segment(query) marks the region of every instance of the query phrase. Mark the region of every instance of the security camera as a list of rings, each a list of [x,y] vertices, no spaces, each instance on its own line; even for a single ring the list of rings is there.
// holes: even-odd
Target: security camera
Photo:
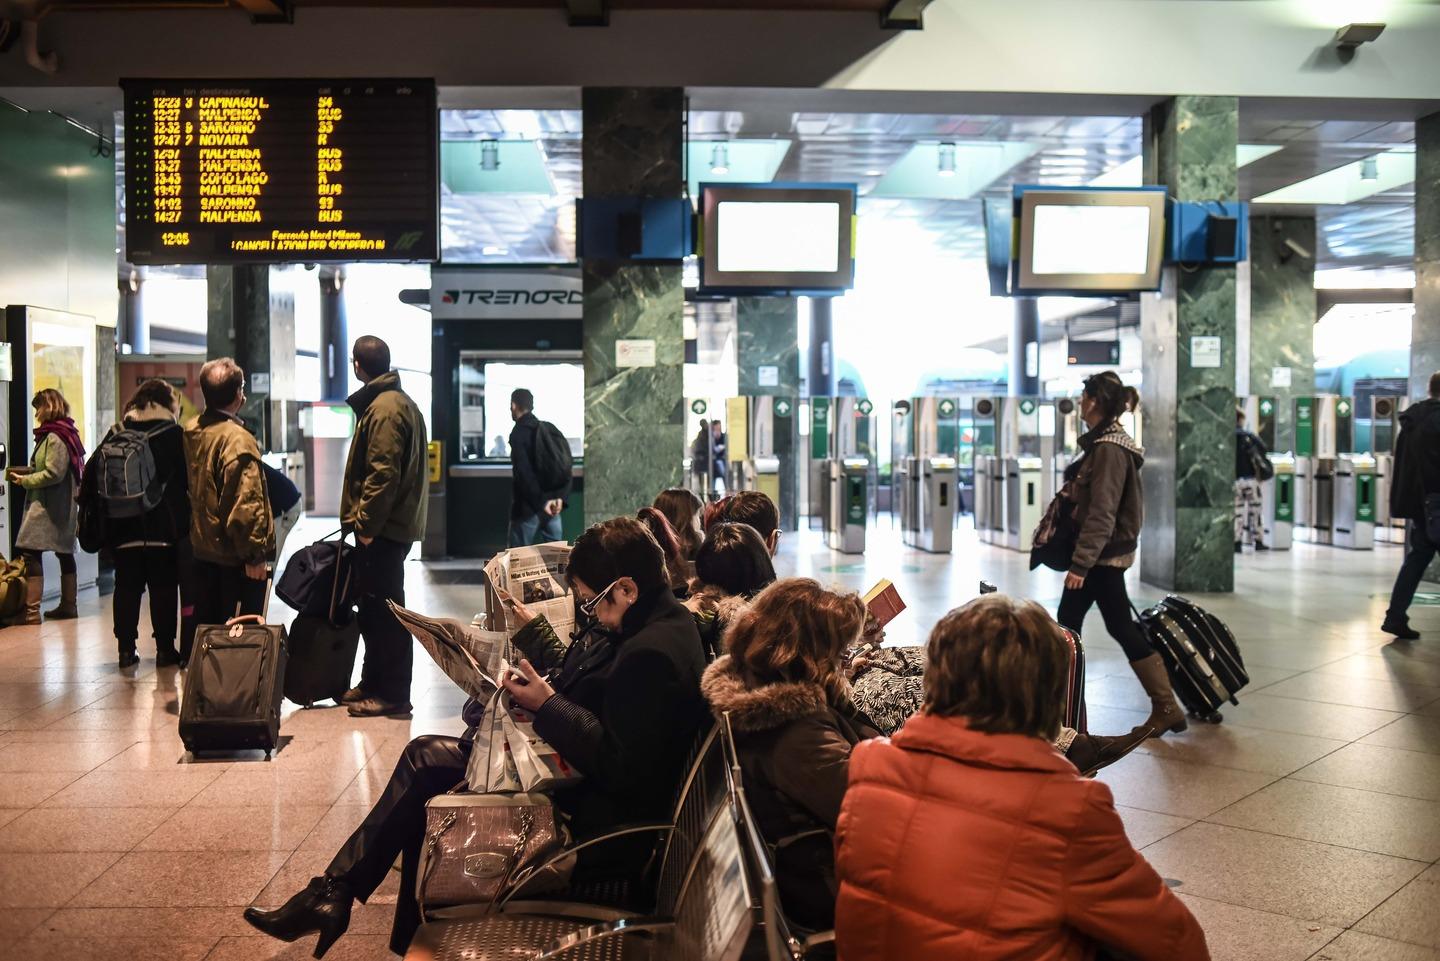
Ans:
[[[1376,40],[1384,31],[1386,24],[1382,23],[1351,23],[1338,29],[1334,38],[1334,42],[1343,49],[1353,50],[1362,44]]]

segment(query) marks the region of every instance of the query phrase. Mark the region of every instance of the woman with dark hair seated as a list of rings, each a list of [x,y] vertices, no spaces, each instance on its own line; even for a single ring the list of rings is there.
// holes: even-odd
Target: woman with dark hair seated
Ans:
[[[786,912],[799,924],[816,931],[833,927],[836,890],[832,838],[845,790],[851,750],[860,740],[879,736],[873,724],[852,703],[841,660],[842,653],[858,640],[867,614],[858,595],[828,591],[812,580],[795,578],[778,581],[760,593],[725,635],[728,654],[707,669],[701,687],[716,717],[729,714],[747,795],[763,837],[776,852],[777,878]]]
[[[695,615],[707,652],[712,658],[721,653],[721,638],[728,624],[734,621],[756,594],[776,580],[774,566],[765,544],[758,533],[747,524],[721,522],[712,527],[697,555],[695,584],[686,603]]]
[[[554,793],[555,808],[577,840],[596,836],[622,823],[666,818],[684,772],[685,760],[707,716],[698,686],[705,662],[694,619],[669,590],[660,548],[644,525],[633,518],[617,518],[588,529],[574,544],[566,574],[581,615],[594,620],[564,652],[548,624],[538,617],[517,631],[513,641],[527,657],[518,665],[523,677],[503,680],[516,707],[533,715],[535,731],[584,776],[582,782]],[[397,856],[402,858],[401,892],[391,937],[391,950],[403,955],[419,923],[414,887],[428,799],[455,788],[464,778],[471,742],[484,708],[472,700],[463,712],[470,729],[463,738],[426,736],[410,741],[378,803],[320,877],[276,911],[245,910],[245,918],[261,931],[286,941],[320,931],[319,956],[347,928],[353,899],[366,900],[386,877]],[[604,863],[582,852],[576,870],[578,878],[633,876],[641,870],[650,846],[641,839],[639,844],[602,846]]]
[[[949,961],[953,959],[1084,959],[1102,945],[1133,961],[1209,961],[1205,937],[1196,920],[1130,843],[1106,784],[1085,779],[1051,746],[1058,733],[1069,668],[1068,648],[1058,627],[1038,604],[989,594],[945,615],[928,641],[924,710],[893,737],[858,744],[850,758],[849,785],[840,813],[836,838],[837,950],[848,961]]]
[[[684,556],[676,532],[665,515],[654,507],[640,508],[636,516],[648,529],[662,550],[668,581],[675,596],[682,600],[688,597],[689,591],[691,564]]]
[[[698,495],[686,488],[670,488],[657,495],[652,506],[665,515],[675,532],[684,557],[692,563],[704,537],[702,522],[704,504]]]

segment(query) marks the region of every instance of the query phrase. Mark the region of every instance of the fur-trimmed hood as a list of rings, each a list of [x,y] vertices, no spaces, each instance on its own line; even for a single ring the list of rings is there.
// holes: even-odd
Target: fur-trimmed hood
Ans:
[[[177,418],[171,410],[162,406],[148,403],[141,406],[127,410],[123,413],[122,420],[130,420],[147,423],[152,422],[168,421],[175,422]]]
[[[732,726],[738,732],[755,732],[773,729],[825,709],[828,703],[824,689],[814,682],[777,682],[753,688],[748,686],[735,669],[731,658],[726,654],[709,666],[702,677],[701,690],[717,717],[729,711]]]

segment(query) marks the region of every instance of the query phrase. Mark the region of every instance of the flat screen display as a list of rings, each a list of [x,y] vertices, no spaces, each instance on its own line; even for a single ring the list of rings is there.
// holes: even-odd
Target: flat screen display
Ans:
[[[702,185],[701,289],[706,291],[837,292],[853,286],[855,189],[852,185],[754,185]]]
[[[125,80],[126,257],[135,264],[324,262],[328,261],[432,261],[438,258],[438,116],[434,80]]]
[[[1158,289],[1163,248],[1164,218],[1164,192],[1159,190],[1071,191],[1026,189],[1020,196],[1020,223],[1016,291],[1026,291],[1115,293]]]

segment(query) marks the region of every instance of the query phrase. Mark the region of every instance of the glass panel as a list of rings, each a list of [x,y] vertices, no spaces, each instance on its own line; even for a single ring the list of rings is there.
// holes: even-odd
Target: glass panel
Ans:
[[[521,363],[492,361],[484,365],[483,418],[479,425],[483,434],[488,423],[490,451],[502,450],[497,456],[509,457],[508,437],[511,423],[509,397],[516,388],[528,388],[534,395],[536,416],[557,426],[569,441],[573,453],[578,459],[583,453],[584,419],[584,379],[582,363],[542,362]],[[465,353],[462,353],[462,395],[463,389]]]
[[[459,460],[464,461],[474,461],[486,456],[485,439],[485,366],[482,353],[474,351],[461,351],[459,362]]]

